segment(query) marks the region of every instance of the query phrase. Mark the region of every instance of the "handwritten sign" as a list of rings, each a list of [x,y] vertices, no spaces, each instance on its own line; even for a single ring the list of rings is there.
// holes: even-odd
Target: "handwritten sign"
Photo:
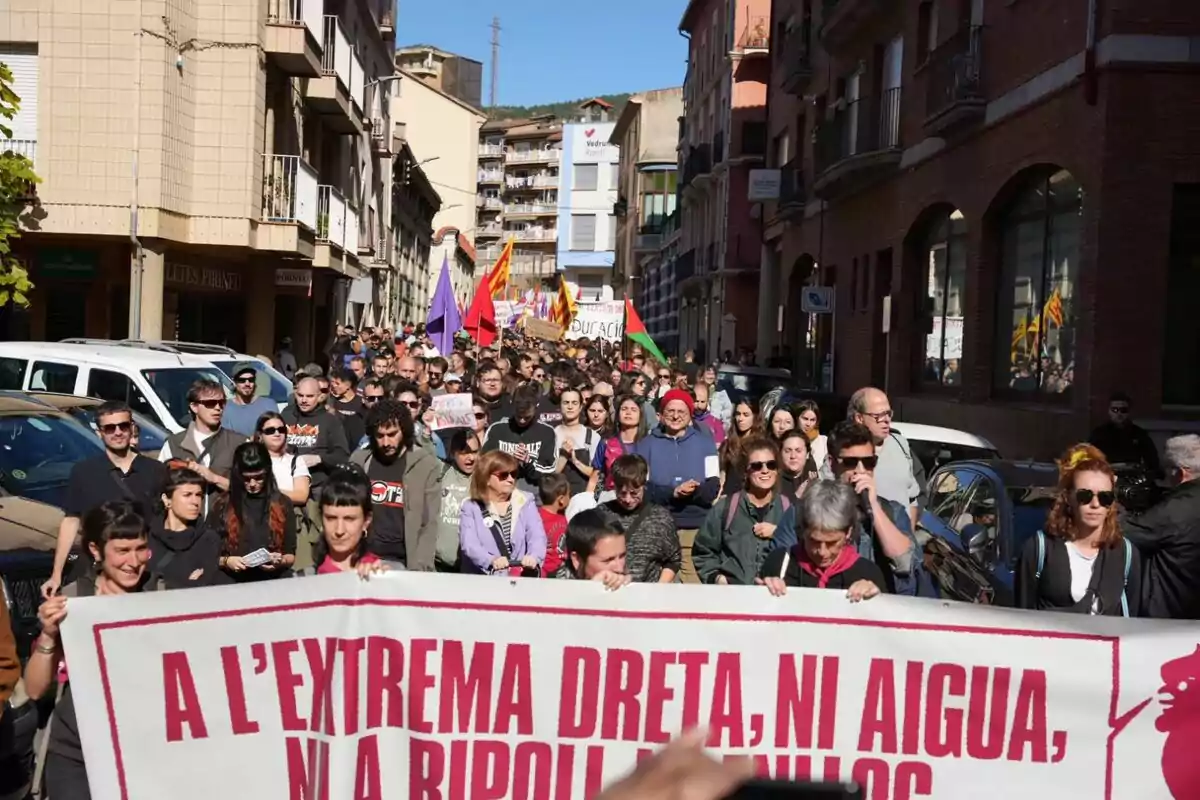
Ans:
[[[620,342],[624,334],[624,304],[620,302],[601,302],[597,303],[578,304],[578,313],[564,336],[568,339],[588,338],[593,340],[602,339],[612,342]]]
[[[434,420],[431,426],[433,430],[441,430],[445,428],[465,427],[472,428],[474,423],[472,396],[465,393],[437,395],[432,398],[431,407],[434,414]]]
[[[201,800],[228,795],[230,775],[237,775],[237,796],[313,798],[588,798],[686,725],[707,724],[713,751],[753,756],[762,775],[786,779],[855,779],[870,799],[1044,797],[1051,786],[1055,798],[1198,798],[1200,785],[1193,749],[1200,718],[1193,695],[1200,670],[1196,625],[1013,611],[890,596],[852,605],[836,590],[795,590],[775,599],[764,588],[633,585],[611,594],[589,581],[490,580],[471,576],[392,573],[365,582],[348,575],[109,598],[75,598],[63,631],[92,797],[98,800],[157,797]]]
[[[563,334],[563,329],[558,325],[554,323],[532,317],[523,317],[523,325],[526,335],[534,337],[546,341],[556,341],[562,338]]]

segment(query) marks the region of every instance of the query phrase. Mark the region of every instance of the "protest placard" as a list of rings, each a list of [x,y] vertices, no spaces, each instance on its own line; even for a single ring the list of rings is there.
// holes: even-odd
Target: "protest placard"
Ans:
[[[431,407],[434,414],[434,420],[431,426],[432,430],[441,430],[446,428],[463,427],[473,428],[474,422],[472,395],[464,393],[446,394],[433,396],[431,400]]]
[[[621,342],[624,332],[624,303],[617,302],[579,303],[578,312],[565,334],[566,339],[588,338],[593,340],[598,339],[614,342]]]
[[[611,594],[594,582],[486,579],[478,577],[395,573],[362,581],[350,575],[71,601],[63,637],[94,800],[221,797],[360,798],[586,798],[687,725],[706,724],[714,751],[753,756],[762,775],[788,779],[855,779],[872,800],[927,798],[1192,798],[1200,796],[1200,778],[1191,749],[1200,720],[1194,695],[1200,660],[1196,625],[995,609],[909,598],[883,597],[854,605],[833,590],[795,590],[778,599],[758,587],[629,586]]]
[[[558,324],[528,316],[523,318],[523,326],[526,334],[539,339],[547,341],[556,341],[562,338],[563,334],[563,330]]]

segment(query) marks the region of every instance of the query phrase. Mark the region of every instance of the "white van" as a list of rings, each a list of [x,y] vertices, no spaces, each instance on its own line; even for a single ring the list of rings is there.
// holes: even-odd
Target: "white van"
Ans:
[[[125,401],[135,410],[157,420],[162,427],[172,432],[183,431],[191,419],[187,399],[188,388],[198,379],[206,378],[220,383],[231,398],[233,389],[231,380],[205,359],[194,356],[103,343],[0,342],[0,389],[50,392]]]
[[[256,392],[256,397],[268,397],[276,402],[282,411],[291,401],[293,392],[293,384],[284,375],[263,359],[236,351],[227,347],[202,343],[163,340],[159,341],[151,341],[127,339],[114,342],[126,346],[168,350],[199,357],[216,366],[228,377],[232,379],[234,371],[239,364],[250,363],[258,369]]]

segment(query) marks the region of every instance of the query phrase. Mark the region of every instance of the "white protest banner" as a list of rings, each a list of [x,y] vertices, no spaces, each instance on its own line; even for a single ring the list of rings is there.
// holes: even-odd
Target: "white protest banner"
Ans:
[[[618,302],[579,303],[578,312],[570,327],[565,334],[565,338],[570,339],[588,338],[594,340],[599,338],[612,342],[618,342],[622,340],[624,332],[624,303]]]
[[[462,427],[473,428],[474,420],[472,396],[466,393],[435,395],[431,400],[431,408],[434,414],[434,421],[430,427],[434,430],[441,430],[447,428]]]
[[[64,629],[65,653],[94,800],[209,800],[214,797],[327,799],[586,798],[684,727],[704,722],[716,752],[753,755],[762,774],[787,779],[856,779],[871,800],[935,798],[1169,799],[1200,798],[1200,766],[1192,751],[1200,725],[1200,629],[1194,624],[1013,611],[910,598],[883,597],[854,605],[834,590],[796,590],[776,599],[763,588],[634,585],[610,593],[594,582],[497,579],[393,572],[364,582],[351,575],[108,597],[71,599]]]

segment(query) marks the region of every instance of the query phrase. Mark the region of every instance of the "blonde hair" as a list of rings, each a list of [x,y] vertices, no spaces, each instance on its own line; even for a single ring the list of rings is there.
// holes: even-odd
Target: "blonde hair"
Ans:
[[[1057,462],[1059,470],[1058,490],[1046,524],[1046,532],[1066,541],[1075,541],[1080,535],[1076,528],[1072,498],[1075,488],[1075,476],[1081,473],[1094,472],[1106,475],[1112,482],[1115,490],[1116,476],[1105,455],[1092,444],[1082,443],[1070,447]],[[1104,548],[1121,543],[1122,537],[1117,521],[1118,504],[1114,502],[1107,510],[1106,517],[1101,529],[1099,545]]]

